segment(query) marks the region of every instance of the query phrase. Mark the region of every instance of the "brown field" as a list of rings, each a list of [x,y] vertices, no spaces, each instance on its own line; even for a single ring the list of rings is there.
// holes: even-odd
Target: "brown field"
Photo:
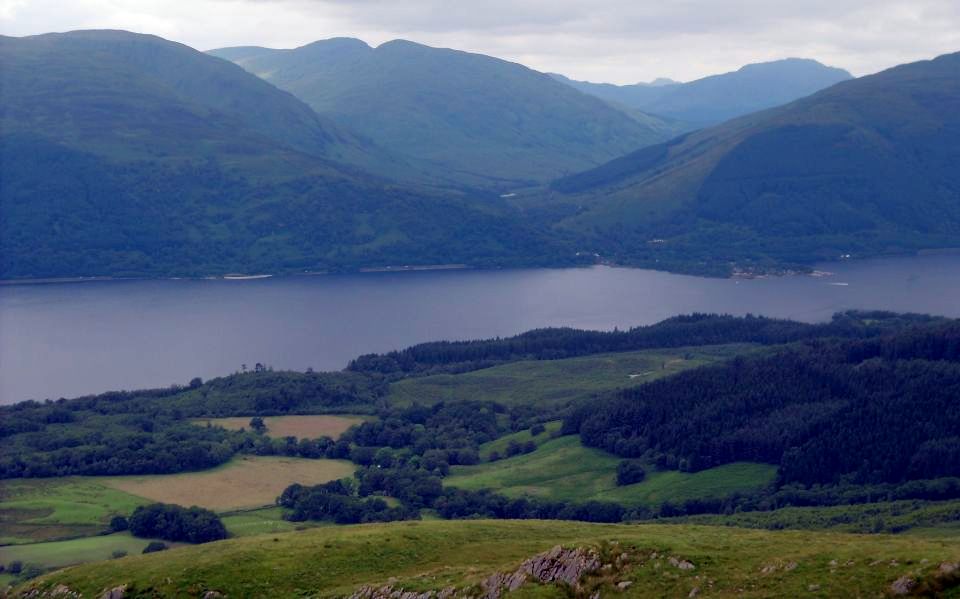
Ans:
[[[355,466],[349,462],[338,460],[314,460],[297,458],[244,456],[216,469],[198,472],[164,475],[111,477],[99,479],[103,484],[130,494],[160,502],[191,506],[195,505],[218,511],[224,511],[273,505],[276,498],[291,483],[317,484],[349,476],[354,472]]]
[[[335,439],[352,426],[363,422],[366,418],[361,416],[309,415],[293,415],[289,416],[263,417],[264,422],[267,427],[266,433],[269,437],[278,438],[290,436],[301,438],[315,438],[326,436]],[[232,430],[249,429],[250,417],[229,417],[227,418],[199,419],[193,421],[194,424],[203,425],[210,424]]]

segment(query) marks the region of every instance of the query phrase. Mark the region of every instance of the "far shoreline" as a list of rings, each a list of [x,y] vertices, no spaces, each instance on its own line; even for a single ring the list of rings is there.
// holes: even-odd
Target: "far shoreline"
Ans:
[[[266,273],[227,273],[215,275],[191,276],[135,276],[125,277],[121,276],[57,277],[17,279],[0,279],[0,287],[98,282],[171,281],[181,280],[192,281],[212,280],[219,281],[244,281],[291,277],[309,277],[316,276],[448,271],[491,271],[539,268],[554,269],[582,268],[596,266],[654,271],[677,275],[735,280],[744,280],[794,276],[806,276],[821,277],[833,273],[817,269],[816,266],[899,258],[919,258],[946,255],[960,255],[960,248],[920,249],[914,252],[884,254],[859,257],[844,256],[831,260],[820,260],[798,269],[798,265],[756,270],[733,265],[726,276],[698,274],[683,270],[669,270],[649,264],[632,264],[601,260],[590,264],[538,265],[502,267],[486,267],[463,264],[397,265],[363,267],[345,270],[334,270]]]

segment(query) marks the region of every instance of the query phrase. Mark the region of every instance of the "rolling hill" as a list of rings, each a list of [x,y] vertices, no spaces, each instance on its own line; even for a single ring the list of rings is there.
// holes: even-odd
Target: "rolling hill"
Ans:
[[[656,84],[612,85],[571,80],[561,75],[552,75],[557,79],[581,91],[620,105],[686,123],[688,129],[712,125],[753,112],[777,106],[807,96],[839,82],[851,79],[851,75],[845,70],[826,66],[814,60],[792,58],[747,65],[736,71],[710,76],[685,83],[662,81]]]
[[[900,586],[918,593],[955,592],[958,580],[951,569],[960,555],[958,545],[919,538],[887,535],[855,535],[826,532],[770,532],[721,527],[677,525],[606,525],[564,522],[479,520],[452,522],[410,522],[338,527],[248,537],[74,567],[45,576],[15,588],[10,597],[116,596],[246,597],[250,596],[379,597],[400,596],[403,590],[429,599],[450,588],[462,597],[491,597],[527,559],[551,564],[545,552],[558,545],[597,557],[591,567],[575,567],[576,559],[564,558],[557,570],[574,571],[569,585],[542,574],[524,576],[510,596],[556,598],[574,596],[672,597],[885,596],[899,580]]]
[[[80,31],[20,38],[0,37],[2,64],[0,92],[0,278],[100,276],[188,276],[229,273],[311,271],[395,264],[481,263],[540,253],[541,235],[525,227],[497,198],[470,198],[460,192],[410,183],[396,184],[386,177],[411,168],[370,142],[315,113],[306,104],[232,64],[158,37],[118,31]]]
[[[247,47],[212,50],[212,55],[227,59],[302,99],[320,114],[332,117],[394,152],[430,164],[432,168],[473,184],[491,185],[507,189],[594,166],[638,147],[665,140],[675,133],[673,125],[646,115],[628,116],[622,111],[523,66],[479,54],[430,47],[398,39],[373,48],[357,39],[335,38],[288,50]]]
[[[577,213],[562,220],[560,227],[595,234],[597,246],[618,260],[728,272],[731,264],[760,266],[910,251],[924,248],[955,247],[960,236],[960,169],[955,168],[960,149],[960,54],[950,54],[928,61],[899,66],[868,77],[847,81],[787,105],[753,114],[629,154],[590,171],[555,181],[545,202],[576,207]]]

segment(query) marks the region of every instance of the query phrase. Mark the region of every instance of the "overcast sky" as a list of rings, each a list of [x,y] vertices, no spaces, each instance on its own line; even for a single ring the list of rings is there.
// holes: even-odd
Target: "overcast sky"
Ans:
[[[0,31],[12,36],[90,28],[118,28],[159,35],[203,50],[236,45],[291,47],[334,36],[358,37],[374,45],[396,38],[484,53],[519,62],[539,70],[559,72],[578,79],[627,83],[663,77],[685,80],[734,69],[744,64],[793,56],[814,58],[862,76],[893,65],[960,50],[960,0],[514,0],[81,0],[0,0]]]

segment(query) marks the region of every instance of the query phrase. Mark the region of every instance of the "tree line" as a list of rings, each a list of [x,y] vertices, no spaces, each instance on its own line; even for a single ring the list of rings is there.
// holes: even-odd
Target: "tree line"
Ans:
[[[960,475],[960,411],[955,408],[960,392],[960,324],[948,323],[866,340],[816,339],[764,355],[737,357],[726,363],[689,371],[579,406],[565,419],[563,431],[579,433],[584,444],[628,458],[644,457],[662,467],[696,471],[736,461],[757,461],[779,465],[780,484],[892,483]]]

